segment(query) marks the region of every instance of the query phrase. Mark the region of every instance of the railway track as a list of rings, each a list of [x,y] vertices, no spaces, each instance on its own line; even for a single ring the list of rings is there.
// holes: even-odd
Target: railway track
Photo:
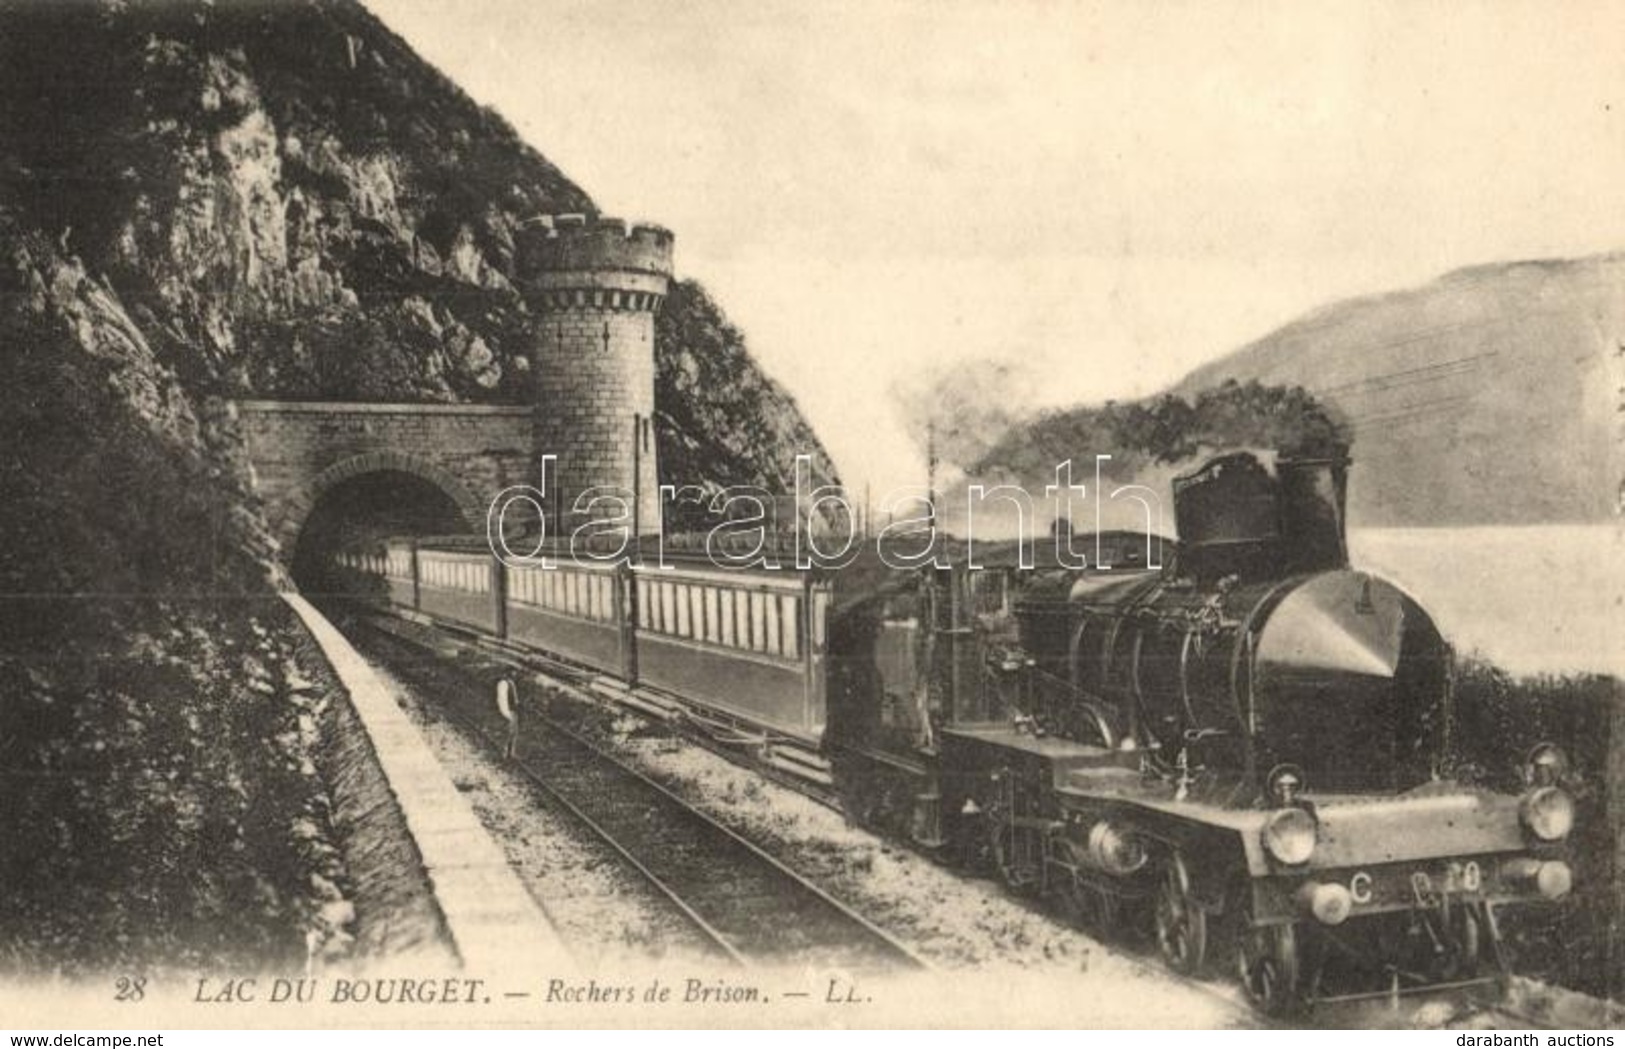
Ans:
[[[717,956],[742,966],[780,962],[853,972],[874,972],[927,967],[908,947],[744,837],[689,804],[662,785],[605,752],[531,703],[524,708],[517,754],[509,764],[617,855],[688,923]],[[439,701],[439,711],[498,753],[506,745],[506,726],[489,703],[495,684],[373,621],[351,619],[359,646],[382,660],[407,683]]]

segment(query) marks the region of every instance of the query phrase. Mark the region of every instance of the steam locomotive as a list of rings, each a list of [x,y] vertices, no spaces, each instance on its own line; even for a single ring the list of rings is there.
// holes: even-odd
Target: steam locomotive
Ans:
[[[834,797],[850,818],[904,838],[946,860],[994,872],[1016,893],[1048,896],[1097,932],[1144,929],[1174,971],[1199,975],[1224,956],[1259,1009],[1280,1014],[1316,1001],[1503,981],[1508,973],[1497,916],[1501,908],[1549,906],[1572,888],[1566,843],[1574,823],[1572,770],[1559,747],[1542,741],[1527,751],[1522,794],[1504,794],[1453,780],[1448,767],[1452,652],[1425,610],[1393,585],[1349,567],[1344,526],[1347,459],[1271,459],[1241,451],[1215,458],[1173,482],[1178,542],[1146,547],[1113,535],[1115,567],[1022,566],[1018,557],[949,558],[948,566],[899,571],[871,552],[838,572],[726,571],[704,561],[507,569],[480,546],[395,540],[385,550],[340,552],[336,567],[393,611],[489,636],[579,666],[619,701],[687,726]]]

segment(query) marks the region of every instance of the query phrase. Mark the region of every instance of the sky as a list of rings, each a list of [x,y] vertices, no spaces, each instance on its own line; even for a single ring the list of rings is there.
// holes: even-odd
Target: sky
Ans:
[[[675,230],[679,273],[703,282],[746,336],[756,360],[794,395],[850,486],[882,491],[923,480],[922,436],[905,424],[894,391],[991,358],[1014,366],[1035,408],[1138,397],[1330,300],[1420,283],[1465,264],[1625,250],[1625,0],[1394,3],[993,0],[458,0],[365,0],[373,11],[476,100],[492,107],[611,214],[658,222]]]

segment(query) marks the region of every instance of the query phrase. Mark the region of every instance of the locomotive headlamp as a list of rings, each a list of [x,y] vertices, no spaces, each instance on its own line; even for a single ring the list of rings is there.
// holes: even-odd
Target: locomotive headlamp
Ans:
[[[1555,744],[1543,742],[1532,748],[1525,761],[1524,773],[1525,781],[1528,785],[1537,787],[1552,786],[1566,778],[1570,770],[1569,760],[1565,752]]]
[[[1524,824],[1535,837],[1543,841],[1556,841],[1567,837],[1573,826],[1575,815],[1573,799],[1558,787],[1544,786],[1537,788],[1524,797],[1520,807],[1520,815]]]
[[[1315,847],[1318,833],[1318,824],[1314,816],[1305,809],[1293,807],[1281,809],[1271,814],[1264,826],[1262,839],[1267,852],[1280,863],[1294,866],[1306,863],[1311,856]]]

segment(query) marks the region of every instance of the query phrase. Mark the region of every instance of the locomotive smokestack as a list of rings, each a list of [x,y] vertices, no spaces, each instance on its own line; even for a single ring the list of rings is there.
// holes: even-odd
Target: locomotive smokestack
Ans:
[[[1174,508],[1181,546],[1180,560],[1185,572],[1206,583],[1231,574],[1246,580],[1282,575],[1335,570],[1348,567],[1345,527],[1347,457],[1341,454],[1320,458],[1277,458],[1272,469],[1251,452],[1234,452],[1211,459],[1196,470],[1173,479]]]
[[[1346,568],[1349,564],[1346,533],[1346,495],[1349,458],[1344,454],[1323,458],[1279,459],[1276,466],[1281,496],[1281,527],[1285,567],[1288,572],[1310,572]]]

